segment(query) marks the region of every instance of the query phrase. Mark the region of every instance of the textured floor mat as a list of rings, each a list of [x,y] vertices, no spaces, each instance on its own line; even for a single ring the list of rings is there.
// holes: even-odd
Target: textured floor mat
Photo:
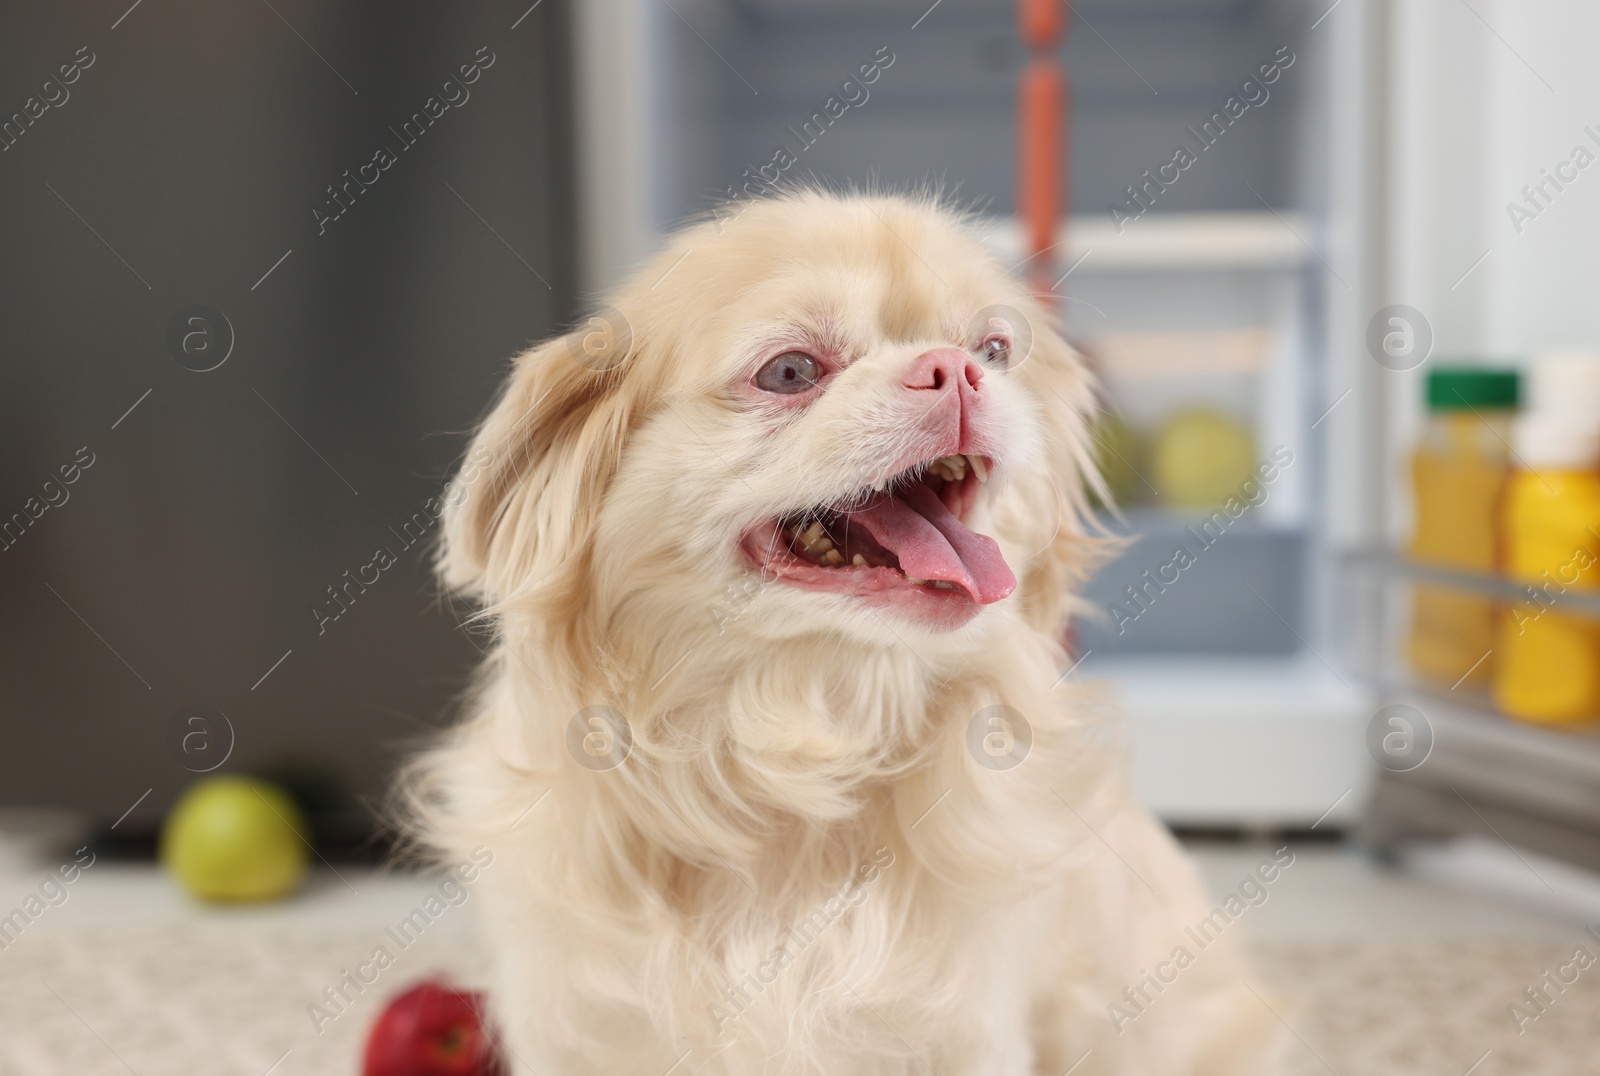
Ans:
[[[148,929],[99,929],[27,936],[0,955],[0,1072],[25,1076],[135,1074],[145,1076],[354,1076],[365,1032],[386,998],[420,977],[443,973],[466,985],[482,985],[472,952],[455,938],[421,938],[404,950],[385,932],[331,934],[209,926]],[[1394,943],[1283,943],[1256,946],[1260,967],[1269,983],[1299,1000],[1292,1022],[1292,1073],[1310,1076],[1488,1076],[1560,1076],[1600,1069],[1600,963],[1584,971],[1537,1016],[1518,1025],[1508,1008],[1515,1003],[1534,1013],[1523,989],[1569,962],[1580,944],[1600,955],[1594,940],[1577,934],[1569,946],[1526,941]],[[393,960],[379,971],[372,957],[382,946]]]

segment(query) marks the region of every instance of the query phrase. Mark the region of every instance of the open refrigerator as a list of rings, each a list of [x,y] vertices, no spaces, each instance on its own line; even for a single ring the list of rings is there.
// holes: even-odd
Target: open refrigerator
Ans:
[[[1129,535],[1129,548],[1099,574],[1088,594],[1107,614],[1077,624],[1074,676],[1109,682],[1127,716],[1139,791],[1169,823],[1200,828],[1354,827],[1364,817],[1374,838],[1405,836],[1409,808],[1430,809],[1408,778],[1380,765],[1367,741],[1376,714],[1414,690],[1393,654],[1417,568],[1402,555],[1409,523],[1403,463],[1419,417],[1418,381],[1428,353],[1522,352],[1549,342],[1533,321],[1552,307],[1521,274],[1545,274],[1532,243],[1506,257],[1473,259],[1505,238],[1494,177],[1512,191],[1515,168],[1537,167],[1536,131],[1565,130],[1512,50],[1482,24],[1515,21],[1505,0],[1472,10],[1360,0],[1314,5],[1276,0],[1074,0],[1059,61],[1066,75],[1070,132],[1052,286],[1065,328],[1101,375],[1106,403],[1147,444],[1174,414],[1199,407],[1248,428],[1254,458],[1278,463],[1236,516],[1175,508],[1137,462],[1134,496],[1110,526]],[[992,244],[1014,264],[1028,258],[1015,208],[1018,80],[1028,57],[1012,0],[589,0],[575,13],[579,229],[586,288],[599,293],[673,228],[768,170],[828,184],[935,189],[977,214]],[[1467,699],[1427,704],[1447,731],[1456,708],[1500,737],[1526,746],[1528,758],[1573,755]],[[1393,362],[1372,334],[1401,307],[1423,361]],[[1570,279],[1564,326],[1594,338]],[[1457,734],[1440,732],[1437,761],[1450,757]],[[1571,18],[1565,8],[1531,17],[1536,22]],[[1545,109],[1533,122],[1518,104]]]

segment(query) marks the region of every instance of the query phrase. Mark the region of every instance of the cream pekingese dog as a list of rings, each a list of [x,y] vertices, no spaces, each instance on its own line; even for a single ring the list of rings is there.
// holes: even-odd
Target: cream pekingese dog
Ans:
[[[737,216],[685,229],[584,327],[521,354],[450,495],[440,570],[498,629],[472,716],[413,775],[424,838],[453,856],[484,843],[496,857],[477,885],[494,968],[492,1006],[515,1070],[547,1076],[704,1074],[1237,1076],[1262,1070],[1277,1021],[1225,937],[1203,948],[1184,930],[1211,912],[1192,868],[1160,825],[1129,797],[1118,752],[1092,730],[1091,708],[1064,678],[1063,621],[1099,544],[1084,528],[1084,483],[1096,483],[1084,441],[1091,380],[1046,313],[985,249],[966,222],[927,199],[804,192],[749,204]]]

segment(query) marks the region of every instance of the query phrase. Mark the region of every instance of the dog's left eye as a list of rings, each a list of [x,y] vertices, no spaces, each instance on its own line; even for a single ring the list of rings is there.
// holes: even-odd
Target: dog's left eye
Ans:
[[[1001,367],[1007,367],[1011,353],[1011,346],[1009,340],[1002,336],[991,336],[985,340],[981,346],[982,356],[987,360]]]
[[[783,353],[771,360],[758,371],[754,379],[757,386],[765,391],[781,394],[793,394],[807,391],[818,383],[822,372],[820,364],[814,357],[798,350]]]

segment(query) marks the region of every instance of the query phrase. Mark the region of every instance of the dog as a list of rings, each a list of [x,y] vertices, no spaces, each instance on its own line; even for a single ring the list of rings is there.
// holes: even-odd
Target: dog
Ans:
[[[969,221],[934,198],[795,190],[685,228],[583,326],[520,355],[449,492],[438,565],[444,583],[477,604],[494,637],[468,717],[409,776],[422,839],[451,858],[483,845],[495,858],[478,880],[495,1018],[513,1069],[548,1076],[706,1074],[1238,1076],[1270,1068],[1277,1020],[1227,937],[1201,951],[1182,930],[1211,911],[1195,873],[1164,828],[1133,800],[1095,698],[1065,678],[1064,625],[1107,541],[1090,523],[1085,491],[1098,485],[1085,435],[1096,387],[1044,307],[1002,268]]]

